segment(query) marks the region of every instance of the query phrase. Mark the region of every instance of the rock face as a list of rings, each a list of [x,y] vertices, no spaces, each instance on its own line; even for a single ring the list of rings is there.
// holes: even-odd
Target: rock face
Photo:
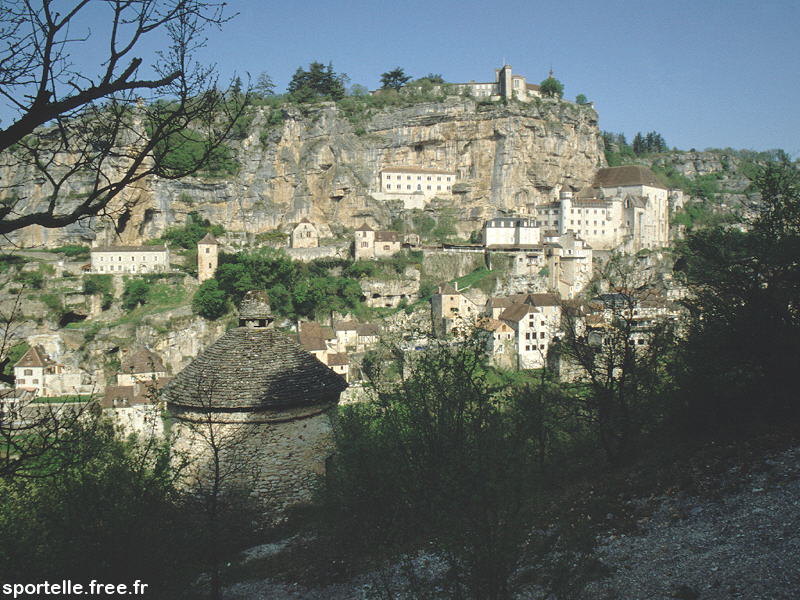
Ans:
[[[117,239],[110,227],[77,225],[54,231],[31,227],[18,233],[15,240],[22,244],[56,245],[98,237],[101,242],[137,244],[161,234],[165,228],[183,222],[189,212],[195,211],[232,231],[256,233],[277,228],[305,217],[335,229],[354,228],[366,221],[372,225],[389,226],[389,207],[369,195],[379,190],[380,169],[394,164],[455,170],[458,178],[450,201],[460,218],[459,230],[476,229],[482,218],[550,197],[564,183],[580,188],[591,180],[595,170],[605,164],[596,112],[592,108],[550,99],[528,104],[480,104],[466,98],[450,98],[444,101],[383,110],[354,124],[337,104],[329,103],[300,108],[288,105],[283,109],[282,122],[274,126],[273,109],[256,108],[249,134],[233,147],[241,166],[238,175],[225,179],[186,178],[180,181],[149,179],[130,192],[138,200]],[[6,169],[1,175],[18,186],[15,193],[32,205],[47,198],[46,186],[28,173]],[[78,199],[87,183],[75,178],[67,193]]]

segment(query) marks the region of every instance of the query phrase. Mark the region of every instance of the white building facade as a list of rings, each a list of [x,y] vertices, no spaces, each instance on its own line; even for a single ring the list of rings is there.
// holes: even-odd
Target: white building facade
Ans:
[[[169,271],[169,250],[164,246],[106,246],[91,248],[91,272],[96,273],[131,274],[163,273]]]

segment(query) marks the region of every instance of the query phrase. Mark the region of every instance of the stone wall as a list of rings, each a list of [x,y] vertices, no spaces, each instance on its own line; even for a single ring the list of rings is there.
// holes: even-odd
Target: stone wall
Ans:
[[[211,415],[213,423],[208,423],[209,414],[201,411],[183,409],[170,404],[168,408],[171,418],[171,431],[175,437],[174,448],[177,456],[185,455],[192,459],[187,485],[207,489],[213,480],[211,465],[212,448],[207,439],[211,430],[218,439],[223,472],[227,474],[226,486],[240,489],[256,501],[269,521],[280,521],[287,507],[295,504],[310,502],[326,467],[326,462],[333,453],[332,412],[336,409],[329,405],[298,408],[280,411],[240,412],[216,412]]]
[[[318,246],[320,247],[302,248],[294,248],[288,247],[283,249],[287,255],[294,260],[305,262],[309,262],[318,258],[349,258],[350,253],[349,248],[340,246]]]

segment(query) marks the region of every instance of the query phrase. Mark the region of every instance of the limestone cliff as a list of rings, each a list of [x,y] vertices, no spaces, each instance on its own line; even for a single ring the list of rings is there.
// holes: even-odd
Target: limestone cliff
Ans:
[[[247,136],[232,145],[241,167],[237,175],[225,179],[189,178],[178,181],[150,179],[133,191],[137,201],[118,238],[103,223],[86,223],[48,232],[34,227],[18,233],[15,240],[24,245],[58,245],[67,241],[80,242],[97,236],[98,241],[134,244],[159,235],[168,226],[181,223],[190,211],[196,211],[231,230],[254,233],[274,229],[305,217],[333,227],[334,231],[358,226],[365,220],[373,225],[388,226],[391,215],[387,204],[369,195],[378,190],[380,169],[390,165],[411,165],[456,170],[459,179],[450,202],[460,218],[458,229],[462,232],[477,228],[482,218],[549,197],[565,182],[579,188],[590,181],[595,170],[605,164],[596,112],[591,107],[553,100],[524,104],[481,104],[466,98],[450,98],[444,101],[387,109],[352,123],[341,107],[331,103],[309,106],[283,105],[281,119],[274,118],[276,108],[256,107]],[[14,192],[31,204],[45,201],[46,187],[25,172],[6,170],[1,176],[17,185]],[[83,183],[76,179],[67,193],[79,198]]]

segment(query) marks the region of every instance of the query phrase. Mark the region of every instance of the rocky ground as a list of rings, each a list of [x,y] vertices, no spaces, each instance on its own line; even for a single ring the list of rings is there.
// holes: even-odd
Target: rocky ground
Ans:
[[[608,569],[608,578],[591,583],[580,597],[586,600],[658,600],[662,599],[703,600],[735,599],[760,600],[794,599],[800,597],[800,447],[761,458],[744,472],[739,466],[730,466],[701,497],[674,490],[660,496],[629,501],[631,512],[640,515],[635,534],[609,531],[598,538],[598,556]],[[434,556],[423,553],[403,563],[394,564],[381,571],[368,572],[344,583],[311,586],[266,579],[255,579],[229,586],[224,597],[229,600],[271,599],[278,600],[320,600],[445,598],[445,592],[435,583],[445,572],[444,564]],[[245,564],[282,553],[298,540],[292,539],[251,549],[244,559]],[[516,595],[520,599],[547,598],[528,589]]]

